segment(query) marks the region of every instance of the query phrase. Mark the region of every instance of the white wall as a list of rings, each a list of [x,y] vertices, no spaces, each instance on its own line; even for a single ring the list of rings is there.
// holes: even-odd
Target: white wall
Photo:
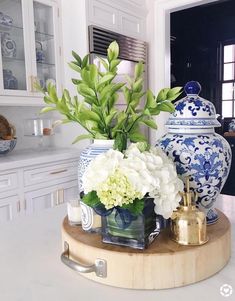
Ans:
[[[1,105],[0,110],[0,114],[6,117],[9,123],[13,124],[14,125],[16,129],[17,143],[15,149],[27,149],[25,148],[37,149],[39,144],[40,144],[40,138],[36,137],[28,137],[24,136],[24,119],[28,119],[35,118],[39,117],[39,114],[40,108],[30,107],[2,107]],[[43,140],[43,144],[46,146],[53,146],[53,141],[54,137],[44,137]]]
[[[86,8],[86,0],[61,0],[62,24],[63,47],[64,67],[64,73],[65,83],[64,88],[66,88],[70,91],[72,95],[76,95],[76,91],[70,79],[74,77],[76,78],[77,74],[69,68],[67,63],[71,61],[72,59],[71,51],[73,50],[79,54],[79,55],[84,56],[89,52],[88,45],[88,38]],[[55,146],[59,147],[73,147],[82,148],[88,144],[89,142],[85,140],[80,142],[76,145],[72,146],[71,143],[79,134],[84,133],[84,131],[79,124],[74,124],[70,123],[72,124],[63,125],[56,130],[60,132],[55,136]]]

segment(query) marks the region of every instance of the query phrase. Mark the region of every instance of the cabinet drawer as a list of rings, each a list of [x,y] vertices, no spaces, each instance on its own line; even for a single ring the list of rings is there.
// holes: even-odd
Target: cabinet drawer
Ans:
[[[16,189],[18,186],[18,177],[17,172],[13,173],[5,174],[0,174],[0,190],[1,192],[9,190]]]
[[[61,178],[63,178],[71,176],[76,176],[77,174],[77,167],[78,163],[76,162],[67,162],[69,163],[65,163],[48,166],[42,168],[38,168],[27,170],[24,171],[24,182],[25,186],[34,185],[39,183],[52,181]]]

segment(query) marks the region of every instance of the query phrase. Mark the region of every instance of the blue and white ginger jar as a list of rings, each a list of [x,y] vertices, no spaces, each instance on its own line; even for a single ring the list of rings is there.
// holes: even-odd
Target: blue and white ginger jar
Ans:
[[[231,149],[227,141],[221,136],[215,132],[215,127],[220,127],[217,117],[214,105],[210,102],[198,96],[201,90],[201,86],[198,82],[192,81],[186,84],[184,88],[187,96],[181,99],[175,103],[175,112],[170,117],[166,124],[169,132],[161,138],[157,143],[176,164],[177,172],[183,179],[188,176],[190,177],[190,187],[198,193],[197,207],[206,213],[208,224],[214,224],[218,219],[218,215],[214,207],[217,198],[224,185],[229,174],[231,163]]]
[[[78,166],[78,184],[80,195],[81,197],[84,191],[82,177],[91,161],[98,155],[108,151],[108,150],[113,148],[114,142],[114,140],[103,140],[95,139],[94,142],[81,152],[79,161]],[[101,217],[90,207],[86,205],[81,201],[80,204],[81,204],[81,208],[82,214],[81,213],[82,226],[83,230],[91,232],[101,232]]]

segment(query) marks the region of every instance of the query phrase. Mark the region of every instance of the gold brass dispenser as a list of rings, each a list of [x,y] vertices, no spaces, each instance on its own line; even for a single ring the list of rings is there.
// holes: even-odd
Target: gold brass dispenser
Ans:
[[[171,239],[182,245],[200,245],[205,244],[208,240],[206,226],[207,228],[206,218],[205,214],[197,209],[195,205],[192,204],[192,195],[194,198],[194,203],[196,203],[197,198],[197,194],[190,192],[189,183],[189,178],[187,178],[186,184],[187,188],[185,193],[182,193],[183,203],[173,214],[171,218]]]

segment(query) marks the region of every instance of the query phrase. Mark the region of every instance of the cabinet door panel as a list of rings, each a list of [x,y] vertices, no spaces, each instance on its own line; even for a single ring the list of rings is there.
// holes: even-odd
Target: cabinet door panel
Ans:
[[[132,35],[139,36],[143,35],[143,21],[142,19],[135,16],[130,15],[123,12],[120,12],[120,16],[121,28],[122,32],[126,32],[127,36],[128,34]]]
[[[55,195],[56,187],[52,186],[54,187],[51,187],[35,191],[29,192],[25,194],[25,204],[26,214],[31,214],[34,212],[40,211],[45,209],[53,207],[56,199],[56,193]]]
[[[10,221],[11,220],[17,216],[19,208],[19,201],[18,196],[10,196],[12,197],[0,198],[0,222]]]
[[[89,8],[89,18],[91,22],[102,26],[114,29],[118,29],[118,10],[109,5],[105,5],[105,4],[97,0],[91,0],[89,3],[90,7]]]
[[[27,90],[26,62],[25,51],[25,35],[26,33],[25,28],[23,11],[22,6],[22,0],[13,0],[9,1],[1,1],[0,4],[0,24],[1,46],[0,64],[1,70],[1,89],[3,93],[8,91],[17,90]]]
[[[60,50],[58,32],[58,19],[59,17],[58,12],[58,8],[55,2],[49,1],[37,0],[33,0],[31,3],[30,15],[33,22],[31,25],[31,41],[33,49],[32,57],[32,72],[42,87],[46,87],[49,82],[59,85],[61,81],[60,77],[61,77],[59,68],[60,60]]]
[[[34,212],[40,211],[49,208],[59,205],[70,200],[78,198],[78,186],[77,181],[71,181],[63,183],[62,183],[43,189],[36,190],[31,192],[27,192],[25,195],[25,204],[26,214],[31,214]]]

